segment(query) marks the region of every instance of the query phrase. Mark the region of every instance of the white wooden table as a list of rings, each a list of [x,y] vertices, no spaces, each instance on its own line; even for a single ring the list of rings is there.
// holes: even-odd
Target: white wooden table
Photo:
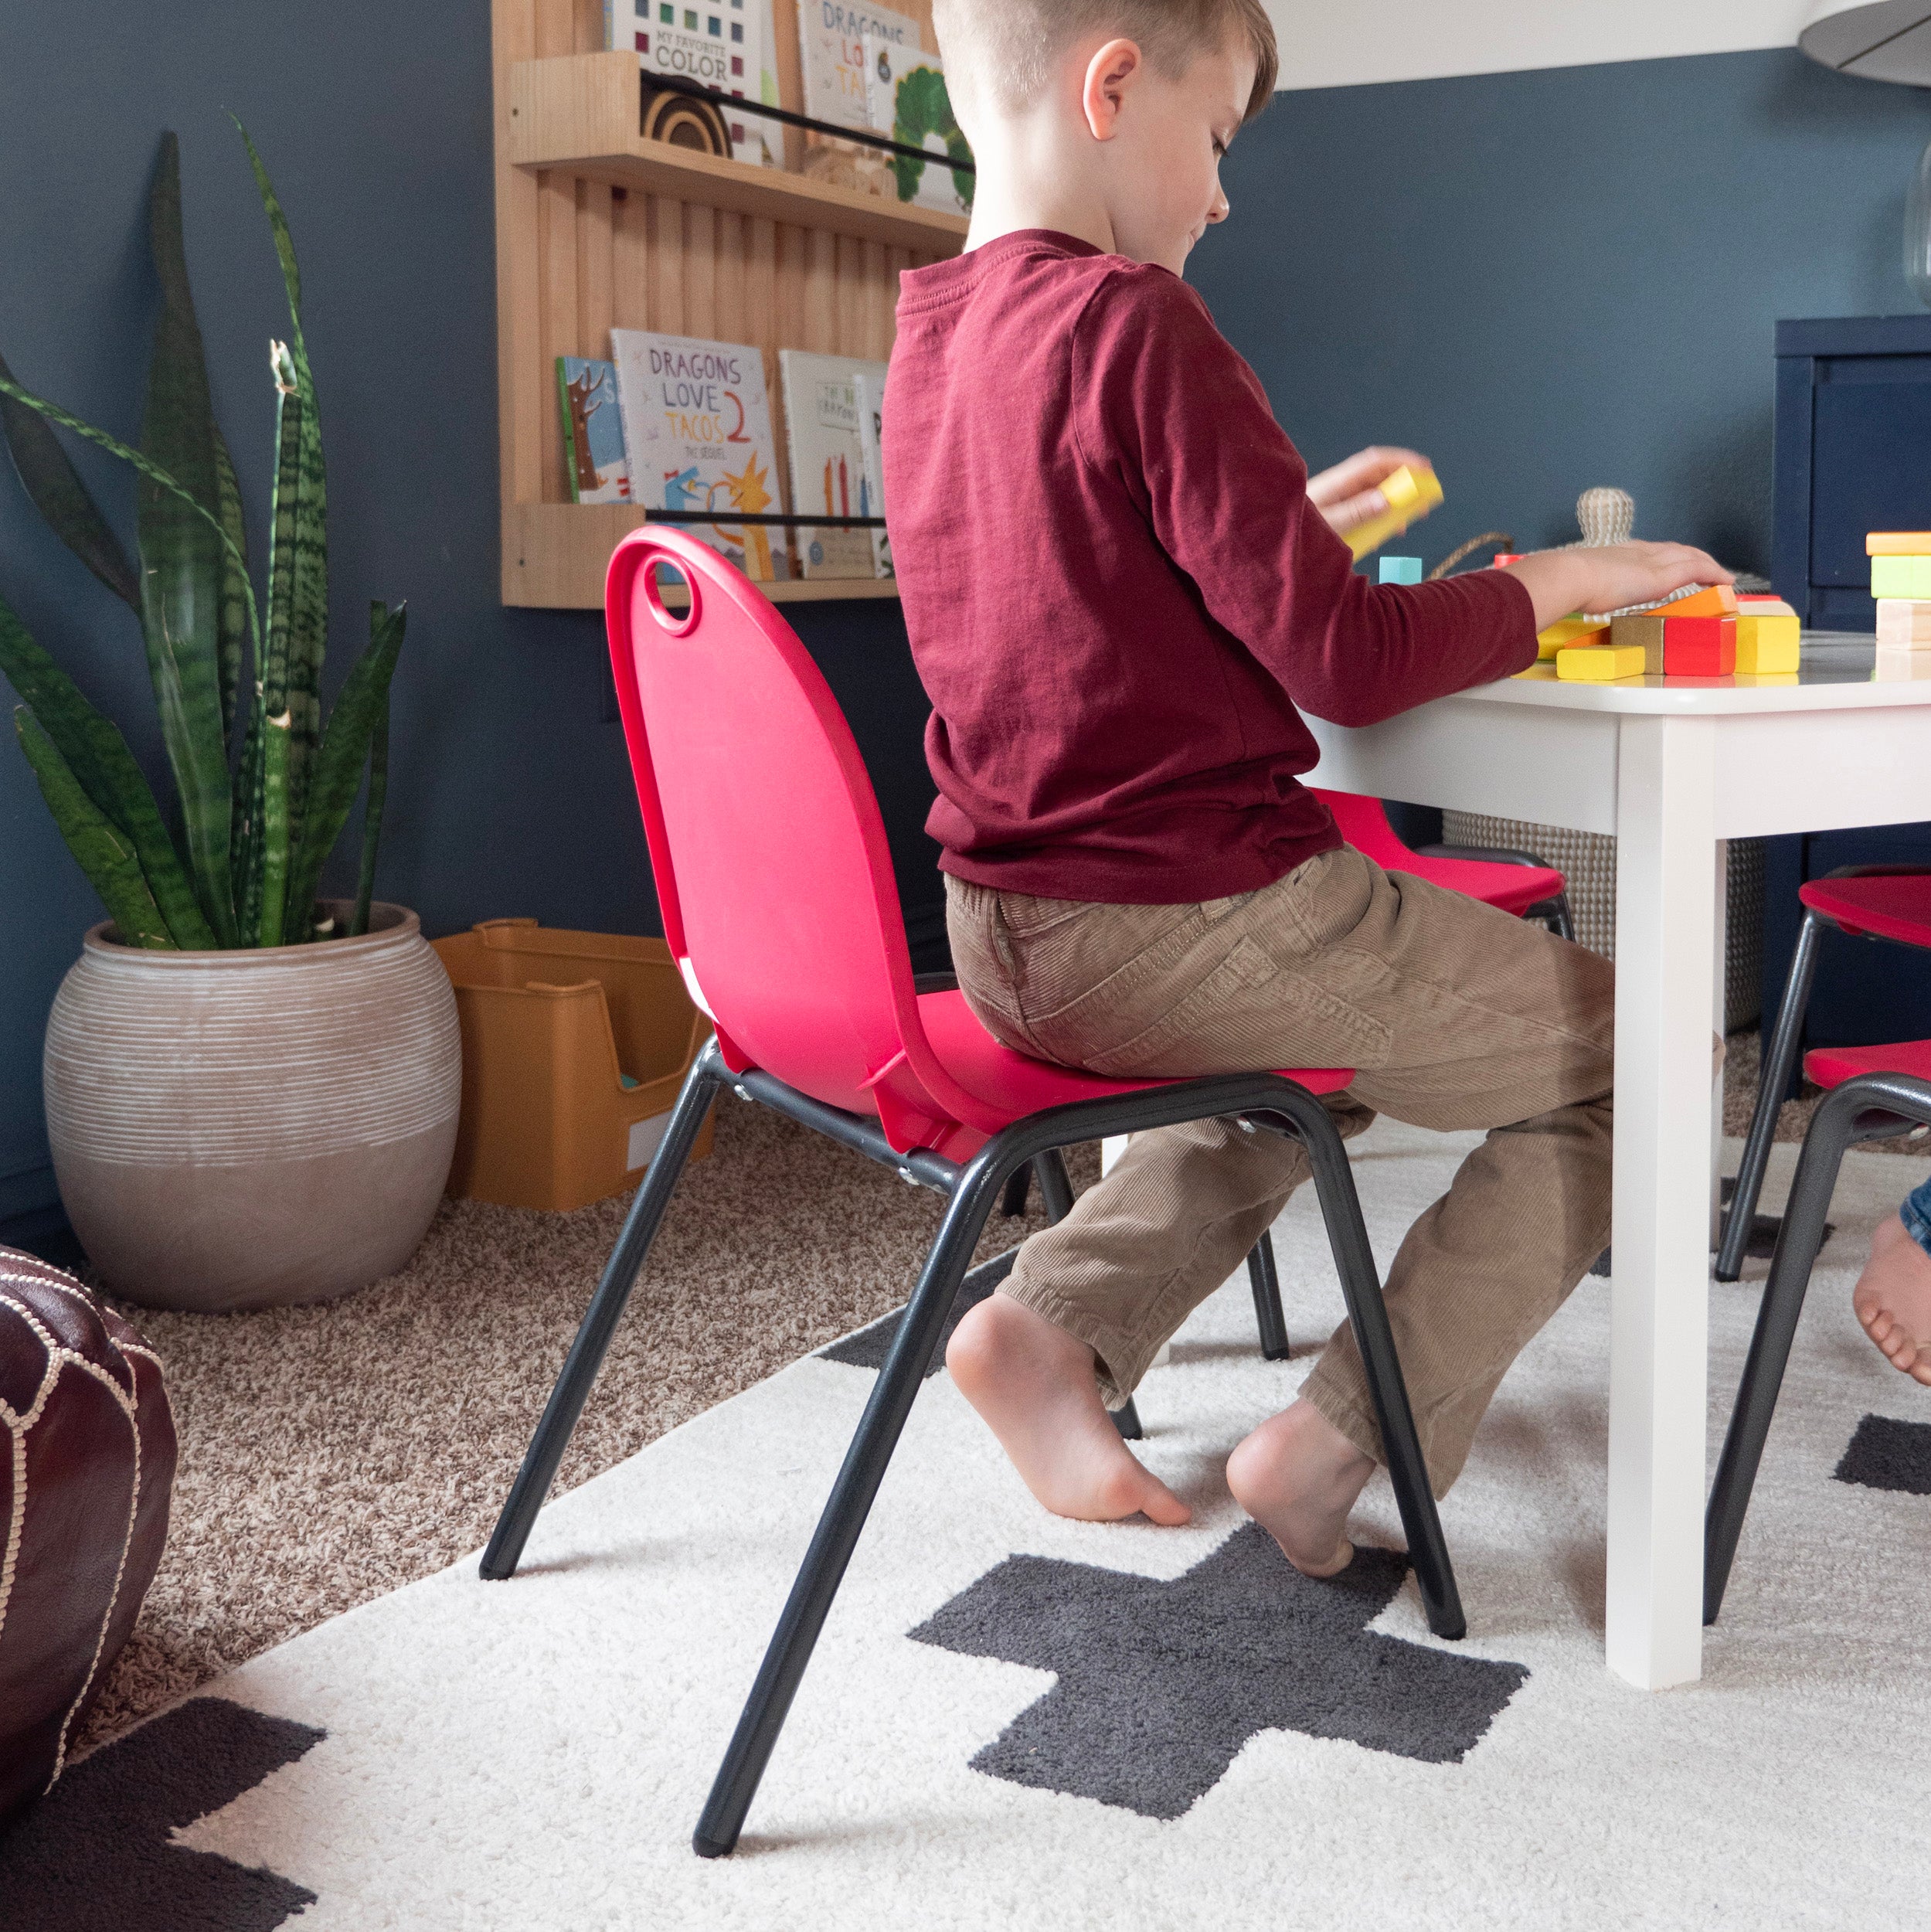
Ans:
[[[1711,1031],[1722,1029],[1725,840],[1931,818],[1931,680],[1876,681],[1871,638],[1807,634],[1800,681],[1636,679],[1605,685],[1516,679],[1436,702],[1375,727],[1351,730],[1309,719],[1323,752],[1314,781],[1330,788],[1547,823],[1617,837],[1617,1048],[1606,1641],[1610,1667],[1636,1685],[1655,1689],[1695,1679],[1701,1670],[1702,1522],[1705,1492],[1707,1304],[1720,1092],[1712,1094]]]

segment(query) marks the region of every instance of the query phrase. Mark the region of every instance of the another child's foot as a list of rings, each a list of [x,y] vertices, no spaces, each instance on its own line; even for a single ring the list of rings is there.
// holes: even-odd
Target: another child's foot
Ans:
[[[1259,1427],[1235,1449],[1226,1468],[1228,1483],[1236,1500],[1272,1534],[1293,1566],[1311,1577],[1330,1577],[1347,1566],[1355,1553],[1345,1533],[1348,1514],[1376,1466],[1311,1403],[1302,1399]]]
[[[1873,1240],[1871,1257],[1854,1291],[1853,1308],[1871,1338],[1895,1366],[1923,1385],[1931,1386],[1931,1259],[1895,1215],[1880,1225]]]
[[[1163,1526],[1179,1526],[1189,1521],[1190,1510],[1128,1451],[1099,1396],[1093,1349],[1011,1298],[994,1293],[963,1318],[947,1349],[947,1362],[955,1383],[993,1431],[1032,1492],[1050,1512],[1077,1520],[1113,1522],[1139,1513]]]

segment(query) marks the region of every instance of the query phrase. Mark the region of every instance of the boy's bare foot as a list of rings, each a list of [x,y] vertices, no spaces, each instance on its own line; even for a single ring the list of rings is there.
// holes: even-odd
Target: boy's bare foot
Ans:
[[[1077,1520],[1114,1522],[1141,1512],[1157,1523],[1175,1527],[1189,1521],[1190,1509],[1129,1451],[1099,1397],[1093,1350],[1018,1301],[995,1292],[963,1318],[947,1348],[947,1364],[957,1386],[991,1429],[1035,1497],[1054,1513]]]
[[[1906,1230],[1902,1221],[1895,1215],[1880,1225],[1874,1237],[1871,1257],[1854,1291],[1853,1305],[1858,1318],[1872,1339],[1895,1366],[1923,1385],[1931,1386],[1931,1259]]]
[[[1355,1553],[1345,1533],[1348,1515],[1376,1465],[1309,1401],[1300,1400],[1260,1425],[1235,1449],[1226,1468],[1229,1485],[1236,1501],[1273,1535],[1291,1564],[1311,1577],[1329,1577],[1347,1566]]]

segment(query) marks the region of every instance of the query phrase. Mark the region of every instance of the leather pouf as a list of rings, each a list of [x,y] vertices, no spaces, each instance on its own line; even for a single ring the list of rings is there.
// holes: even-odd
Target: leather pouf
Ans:
[[[164,1548],[178,1447],[159,1361],[129,1325],[66,1274],[25,1253],[0,1247],[0,1821],[42,1792],[60,1775],[70,1745],[133,1626]]]

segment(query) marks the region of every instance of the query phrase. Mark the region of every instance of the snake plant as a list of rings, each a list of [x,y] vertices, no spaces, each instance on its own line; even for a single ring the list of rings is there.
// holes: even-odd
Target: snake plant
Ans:
[[[319,696],[328,613],[325,477],[315,393],[301,328],[300,275],[287,225],[256,146],[237,121],[272,233],[290,308],[289,340],[270,344],[270,369],[277,395],[277,440],[263,600],[257,604],[233,465],[215,417],[183,248],[178,141],[165,134],[149,202],[149,241],[161,298],[138,448],[131,447],[22,387],[0,359],[0,427],[28,496],[70,551],[138,615],[175,799],[170,821],[117,728],[93,707],[0,597],[0,668],[22,701],[14,714],[20,743],[66,845],[97,889],[123,943],[148,948],[237,948],[303,942],[337,930],[316,914],[318,878],[368,773],[359,889],[347,933],[366,930],[386,790],[389,685],[404,634],[404,609],[371,604],[371,634],[325,725]],[[136,558],[132,563],[56,436],[56,426],[109,451],[137,472]]]

